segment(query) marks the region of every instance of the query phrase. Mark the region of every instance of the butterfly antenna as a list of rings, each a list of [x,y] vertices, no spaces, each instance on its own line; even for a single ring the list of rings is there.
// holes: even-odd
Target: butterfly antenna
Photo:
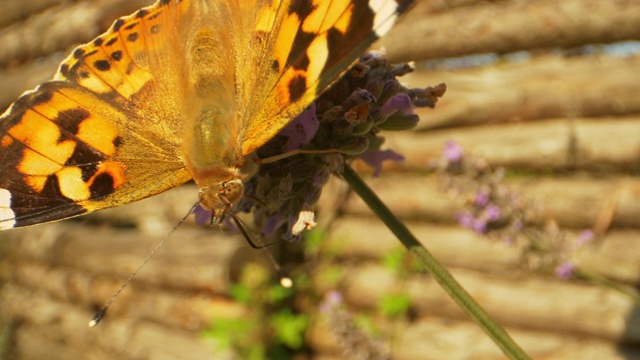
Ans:
[[[158,243],[154,248],[146,257],[143,261],[128,277],[105,305],[97,312],[89,323],[89,327],[95,327],[103,318],[111,305],[119,295],[136,276],[141,270],[169,238],[184,222],[188,217],[196,208],[200,204],[198,203],[194,204],[188,212]]]
[[[273,255],[267,249],[269,246],[280,243],[282,241],[275,241],[271,243],[266,244],[256,245],[252,238],[246,229],[245,224],[234,214],[230,214],[235,224],[249,245],[254,249],[263,250],[266,256],[272,264],[280,280],[281,285],[286,288],[290,288],[293,284],[293,282],[291,278],[285,275],[285,274],[278,262],[274,259]]]

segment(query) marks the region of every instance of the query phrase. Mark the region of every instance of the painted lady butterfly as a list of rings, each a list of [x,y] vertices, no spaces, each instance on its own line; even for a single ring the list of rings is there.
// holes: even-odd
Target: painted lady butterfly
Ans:
[[[108,31],[89,43],[78,47],[61,65],[54,79],[23,95],[0,118],[0,230],[59,220],[104,208],[118,206],[156,194],[194,179],[200,190],[201,205],[219,218],[242,197],[243,187],[239,172],[245,158],[275,135],[338,79],[376,39],[389,30],[398,16],[411,5],[412,0],[160,0],[156,4],[116,21]]]

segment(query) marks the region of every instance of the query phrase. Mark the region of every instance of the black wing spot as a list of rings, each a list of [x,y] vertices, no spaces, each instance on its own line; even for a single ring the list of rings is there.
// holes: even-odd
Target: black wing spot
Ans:
[[[131,24],[126,26],[124,29],[128,31],[134,29],[137,25],[138,27],[139,22],[135,22]]]
[[[98,60],[94,62],[94,67],[98,70],[103,72],[108,71],[111,69],[111,64],[106,60]]]
[[[120,50],[111,53],[111,58],[115,60],[115,61],[119,61],[121,60],[123,56],[123,52]]]
[[[121,146],[123,142],[122,138],[119,136],[117,136],[113,141],[114,146],[117,148]]]
[[[298,101],[303,95],[306,88],[307,88],[306,83],[306,77],[303,75],[297,75],[291,79],[288,85],[289,90],[290,100],[292,102]]]
[[[139,38],[139,34],[136,32],[132,33],[127,36],[127,41],[131,42],[135,42]]]
[[[61,127],[74,135],[78,134],[80,124],[91,115],[86,109],[80,108],[74,108],[59,112],[54,122],[60,125]]]
[[[116,37],[118,36],[114,37],[109,40],[105,43],[105,46],[110,46],[112,45],[118,41],[118,37]]]
[[[113,32],[118,32],[124,23],[125,23],[124,20],[120,19],[117,19],[114,23],[112,27]]]
[[[159,11],[155,13],[148,18],[147,17],[147,21],[155,20],[155,19],[159,17],[162,13],[163,12]]]
[[[67,76],[69,72],[69,65],[65,63],[60,65],[59,71],[63,76],[67,77]]]
[[[148,10],[144,9],[140,9],[136,14],[137,19],[138,18],[142,18],[148,14],[149,13]]]
[[[49,102],[53,97],[53,92],[51,91],[39,91],[35,93],[34,93],[29,99],[27,107],[33,107],[38,105],[41,104]]]
[[[107,173],[102,173],[95,177],[92,183],[89,188],[91,194],[91,198],[97,198],[105,196],[113,193],[115,189],[114,180],[111,174]]]
[[[85,50],[81,48],[76,48],[73,53],[74,58],[78,59],[82,59],[83,56],[85,52]]]

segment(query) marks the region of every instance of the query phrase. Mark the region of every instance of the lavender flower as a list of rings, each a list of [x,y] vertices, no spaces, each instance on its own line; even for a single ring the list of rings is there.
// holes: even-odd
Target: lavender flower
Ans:
[[[332,330],[335,338],[342,347],[347,358],[354,359],[391,359],[391,355],[388,349],[388,345],[379,339],[374,339],[356,324],[351,314],[348,310],[343,301],[342,293],[335,291],[331,291],[326,294],[325,299],[320,305],[319,308],[328,323],[328,328]]]
[[[394,78],[412,70],[409,66],[391,67],[381,54],[365,55],[340,81],[336,83],[276,136],[256,152],[260,159],[276,158],[280,160],[260,164],[258,171],[245,185],[245,196],[236,207],[237,211],[253,212],[255,228],[261,229],[264,235],[278,233],[280,237],[289,240],[299,239],[302,231],[315,225],[313,209],[330,174],[340,175],[346,163],[360,157],[373,168],[376,176],[380,173],[382,162],[386,160],[401,161],[402,156],[390,150],[380,150],[385,139],[378,135],[381,130],[403,130],[411,128],[417,124],[418,118],[412,110],[417,102],[431,107],[445,91],[445,86],[422,89],[406,89]],[[293,150],[297,155],[286,155]]]
[[[385,150],[369,150],[361,154],[360,157],[363,161],[374,169],[373,177],[378,177],[382,169],[382,163],[387,160],[396,161],[403,161],[405,157],[389,149]]]
[[[446,160],[450,162],[455,163],[460,162],[464,154],[462,147],[458,143],[451,141],[447,141],[444,146],[443,154]]]
[[[287,125],[280,133],[280,135],[288,137],[288,140],[286,144],[286,151],[292,151],[299,148],[304,144],[308,143],[315,135],[319,127],[319,123],[316,112],[316,104],[313,103],[294,120]]]
[[[570,261],[565,261],[557,266],[555,270],[555,274],[559,279],[566,280],[570,279],[574,274],[576,269],[576,268],[575,264]]]
[[[548,219],[545,227],[541,229],[534,220],[535,208],[520,195],[503,184],[504,170],[500,168],[493,170],[485,160],[466,153],[456,142],[448,141],[444,146],[441,159],[434,163],[443,188],[467,199],[463,210],[456,213],[455,219],[461,227],[489,237],[502,239],[506,243],[518,246],[522,250],[524,263],[529,265],[532,269],[551,270],[561,279],[567,279],[573,276],[577,268],[575,253],[583,246],[593,240],[594,234],[589,230],[584,231],[575,237],[568,236],[552,219]]]

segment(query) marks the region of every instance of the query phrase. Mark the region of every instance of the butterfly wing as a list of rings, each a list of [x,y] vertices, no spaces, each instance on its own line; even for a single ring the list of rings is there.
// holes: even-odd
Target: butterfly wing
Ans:
[[[411,0],[292,0],[288,1],[253,1],[241,2],[259,11],[252,13],[252,22],[258,26],[243,28],[256,30],[252,33],[243,35],[248,50],[242,54],[250,54],[250,59],[240,57],[239,63],[245,71],[238,79],[246,79],[240,87],[244,92],[243,104],[245,129],[242,150],[243,156],[251,153],[278,133],[288,122],[299,114],[346,71],[372,43],[389,30],[399,15],[406,11],[413,4]],[[245,17],[251,10],[241,11]],[[256,2],[263,4],[255,7]]]
[[[117,206],[156,194],[189,180],[195,172],[185,169],[199,170],[218,163],[232,167],[240,165],[241,156],[249,154],[271,138],[344,73],[369,45],[385,32],[411,1],[393,0],[159,0],[155,5],[116,21],[110,30],[90,43],[79,47],[63,63],[53,80],[24,95],[0,117],[0,230],[62,219],[102,208]]]
[[[188,181],[190,176],[181,157],[180,141],[183,119],[180,111],[184,97],[180,61],[180,35],[188,29],[190,1],[177,2],[160,1],[155,5],[116,21],[110,30],[90,43],[79,47],[63,62],[53,80],[24,95],[0,117],[0,230],[58,220],[102,208],[116,206],[147,197]]]

